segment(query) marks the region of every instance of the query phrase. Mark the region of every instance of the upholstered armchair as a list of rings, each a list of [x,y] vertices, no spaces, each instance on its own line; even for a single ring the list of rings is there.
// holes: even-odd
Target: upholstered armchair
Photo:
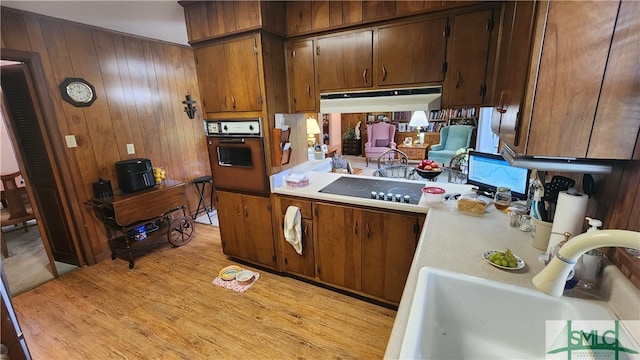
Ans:
[[[433,160],[442,166],[448,166],[452,158],[456,155],[456,151],[461,148],[466,149],[470,147],[475,134],[475,127],[470,125],[451,125],[441,129],[440,134],[440,144],[432,145],[430,150],[428,153],[428,159]]]
[[[366,167],[369,163],[369,159],[377,159],[388,150],[396,148],[396,143],[394,142],[394,138],[396,129],[394,125],[387,123],[382,122],[373,124],[367,126],[367,141],[365,144]]]

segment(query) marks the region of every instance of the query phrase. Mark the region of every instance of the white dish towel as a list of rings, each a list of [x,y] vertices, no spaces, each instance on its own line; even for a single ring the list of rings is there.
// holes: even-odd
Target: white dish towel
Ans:
[[[301,218],[300,209],[295,206],[289,206],[287,209],[284,220],[284,232],[285,238],[293,247],[299,255],[302,255],[302,239]]]

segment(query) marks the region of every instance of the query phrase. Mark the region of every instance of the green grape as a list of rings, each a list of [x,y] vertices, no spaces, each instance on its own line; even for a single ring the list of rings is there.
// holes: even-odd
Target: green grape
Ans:
[[[501,265],[501,260],[497,259],[495,259],[491,261],[493,262],[493,263],[497,265]]]
[[[505,260],[501,260],[501,262],[502,266],[506,266],[504,267],[508,266],[509,263]]]
[[[509,262],[508,265],[510,268],[515,268],[516,266],[516,262]]]

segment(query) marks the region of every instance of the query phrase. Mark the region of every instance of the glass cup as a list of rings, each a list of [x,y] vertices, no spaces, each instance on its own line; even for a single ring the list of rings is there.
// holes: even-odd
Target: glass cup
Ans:
[[[532,229],[532,221],[531,216],[526,214],[522,214],[520,217],[519,228],[522,231],[526,232],[530,232]]]

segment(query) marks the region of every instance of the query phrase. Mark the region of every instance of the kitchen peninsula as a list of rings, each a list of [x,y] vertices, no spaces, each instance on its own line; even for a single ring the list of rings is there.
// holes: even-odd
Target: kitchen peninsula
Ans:
[[[302,188],[292,188],[282,185],[276,177],[272,177],[272,192],[278,196],[293,197],[299,200],[306,200],[314,203],[327,202],[365,208],[387,209],[390,216],[395,212],[400,211],[407,213],[426,214],[413,256],[407,277],[394,279],[403,283],[404,287],[394,325],[386,350],[385,358],[398,358],[410,310],[413,300],[419,272],[422,267],[427,266],[455,272],[516,286],[533,289],[531,278],[543,269],[543,265],[538,259],[540,252],[531,245],[531,234],[509,226],[508,216],[489,205],[484,216],[476,216],[458,212],[452,207],[442,203],[430,205],[422,199],[416,204],[401,204],[393,202],[322,193],[321,189],[343,176],[347,177],[352,176],[320,172],[308,171],[309,186]],[[640,291],[614,266],[606,266],[602,278],[604,298],[609,300],[597,302],[613,311],[620,319],[631,320],[640,319],[637,309],[640,308]],[[482,253],[488,250],[503,250],[509,248],[526,263],[525,267],[519,270],[509,271],[496,268],[483,260]],[[445,188],[449,192],[468,193],[472,189],[467,185],[440,183],[427,183]],[[402,238],[388,239],[391,246],[400,246]],[[367,275],[363,269],[361,274],[363,282]],[[389,181],[381,178],[372,178],[378,181]],[[384,276],[377,281],[385,282]],[[283,242],[281,246],[291,246]],[[389,266],[384,261],[382,266]]]

